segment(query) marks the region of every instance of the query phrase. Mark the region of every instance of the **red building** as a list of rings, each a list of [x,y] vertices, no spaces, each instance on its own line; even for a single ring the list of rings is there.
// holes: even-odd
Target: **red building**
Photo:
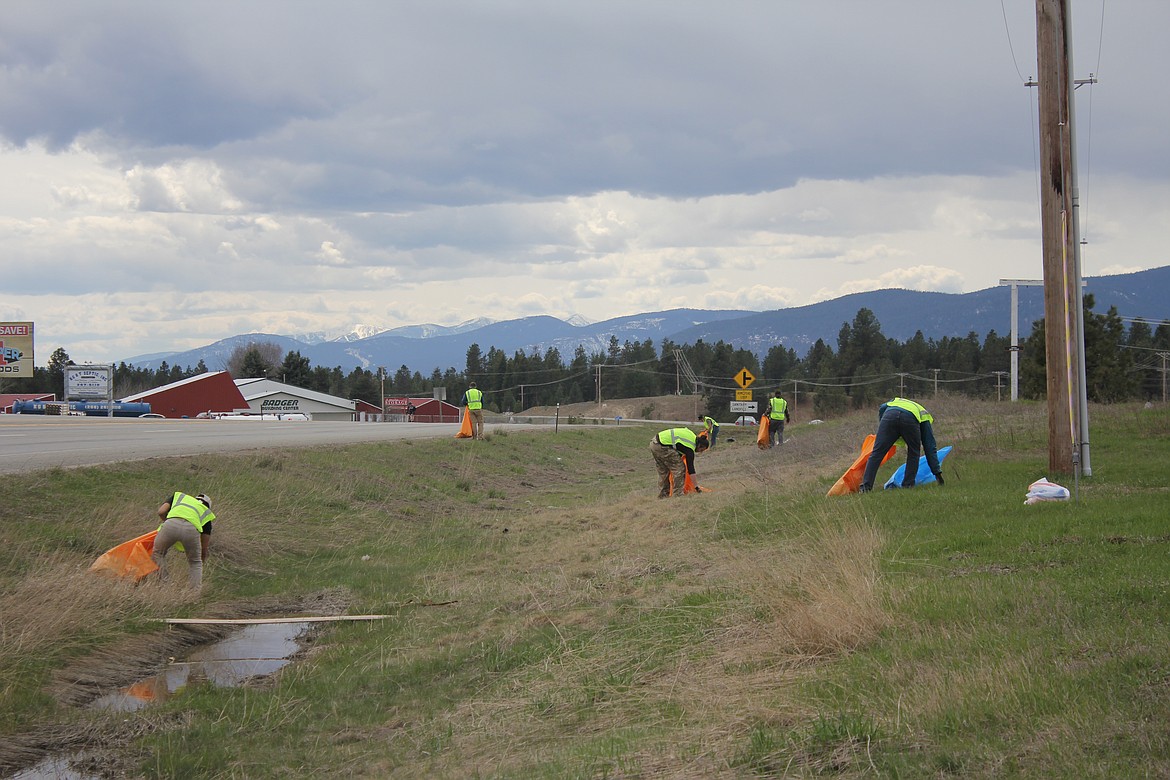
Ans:
[[[382,414],[382,410],[375,405],[360,399],[354,399],[355,408],[354,410],[359,419],[371,418]]]
[[[145,402],[151,404],[151,412],[170,418],[193,418],[203,412],[231,412],[248,409],[248,404],[229,373],[224,370],[201,374],[122,399],[127,402]]]
[[[462,413],[461,408],[447,402],[432,398],[418,398],[388,397],[384,399],[386,404],[386,414],[391,415],[402,415],[404,420],[408,419],[415,422],[460,422]],[[412,404],[415,408],[413,416],[409,417],[408,410]]]

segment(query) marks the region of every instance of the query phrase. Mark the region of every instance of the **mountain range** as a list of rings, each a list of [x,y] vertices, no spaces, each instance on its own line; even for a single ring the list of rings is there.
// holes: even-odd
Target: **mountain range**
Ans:
[[[921,330],[926,339],[963,338],[973,331],[981,340],[991,331],[1007,336],[1011,329],[1011,292],[1007,286],[999,286],[962,294],[887,289],[853,294],[805,306],[765,311],[677,309],[626,316],[592,323],[574,317],[568,321],[549,316],[535,316],[505,321],[473,320],[455,326],[415,325],[383,330],[358,325],[340,335],[306,334],[295,336],[260,333],[240,334],[193,350],[137,356],[123,361],[139,368],[157,369],[162,362],[189,368],[202,361],[211,370],[223,369],[236,347],[253,342],[270,342],[308,358],[313,366],[339,367],[347,373],[358,367],[373,370],[383,366],[390,374],[402,366],[428,377],[434,369],[464,369],[468,347],[476,343],[485,355],[493,346],[511,357],[517,350],[530,354],[556,348],[567,363],[580,345],[590,355],[606,352],[612,336],[620,343],[651,339],[657,347],[667,338],[678,345],[723,342],[764,356],[773,345],[784,345],[802,357],[819,338],[835,348],[841,325],[852,322],[861,307],[873,311],[886,337],[905,342]],[[1135,273],[1085,278],[1085,292],[1094,295],[1094,313],[1105,313],[1113,306],[1124,319],[1170,320],[1170,265]],[[1033,322],[1043,318],[1043,289],[1037,286],[1019,286],[1019,339],[1030,334]]]

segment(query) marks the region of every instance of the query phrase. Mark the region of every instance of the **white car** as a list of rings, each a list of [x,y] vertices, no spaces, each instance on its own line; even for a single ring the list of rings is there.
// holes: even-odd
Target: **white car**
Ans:
[[[734,424],[738,426],[754,426],[759,423],[755,417],[748,415],[741,415],[735,420]]]

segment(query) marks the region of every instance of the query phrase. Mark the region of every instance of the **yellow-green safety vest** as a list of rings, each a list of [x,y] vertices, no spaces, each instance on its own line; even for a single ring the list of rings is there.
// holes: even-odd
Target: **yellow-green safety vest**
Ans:
[[[920,424],[923,422],[928,422],[933,423],[934,419],[930,413],[921,405],[911,400],[898,397],[896,397],[887,403],[886,406],[902,409],[908,411],[913,414]]]
[[[696,433],[688,428],[674,428],[663,431],[658,434],[658,440],[662,445],[673,448],[676,443],[680,442],[693,451],[697,449],[697,437]]]
[[[483,392],[475,388],[469,388],[466,392],[467,404],[468,410],[478,410],[482,408],[482,404]]]
[[[774,420],[779,420],[784,418],[787,404],[786,399],[779,397],[774,397],[769,400],[770,411],[769,409],[769,417]]]
[[[171,501],[171,506],[166,519],[177,518],[190,521],[201,534],[205,526],[214,520],[215,516],[211,509],[196,498],[180,492],[176,492]]]

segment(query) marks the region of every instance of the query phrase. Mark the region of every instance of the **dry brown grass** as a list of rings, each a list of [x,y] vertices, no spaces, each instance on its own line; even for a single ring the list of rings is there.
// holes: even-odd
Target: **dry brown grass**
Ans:
[[[169,578],[163,582],[153,575],[140,583],[89,572],[97,554],[93,545],[110,546],[142,534],[158,523],[154,512],[161,496],[141,490],[87,507],[88,515],[75,536],[62,542],[14,542],[8,535],[10,560],[31,562],[24,570],[0,572],[0,696],[6,697],[27,684],[18,671],[52,657],[57,665],[48,691],[58,703],[76,705],[152,671],[171,654],[222,635],[220,629],[170,630],[156,620],[179,614],[202,597],[187,588],[186,558],[173,550],[168,557]],[[215,537],[211,559],[204,564],[205,580],[214,583],[215,569],[224,559],[261,560],[271,542],[247,522],[221,526]],[[241,616],[288,609],[291,605],[268,599],[242,605],[209,603],[204,591],[201,610],[207,616]],[[345,596],[333,594],[314,606],[325,613],[339,611]],[[297,602],[303,611],[312,605]],[[231,497],[224,494],[224,503],[230,505]],[[30,485],[42,477],[33,474]]]
[[[706,496],[648,502],[651,491],[609,504],[532,517],[532,525],[552,529],[525,555],[516,579],[516,611],[555,624],[569,637],[575,629],[599,635],[607,645],[596,652],[574,646],[539,669],[502,687],[483,690],[440,722],[407,728],[414,740],[437,730],[453,734],[454,747],[425,771],[451,777],[486,766],[505,773],[515,771],[534,755],[553,752],[565,732],[584,728],[603,733],[661,733],[661,739],[642,738],[643,747],[628,761],[631,776],[713,777],[741,775],[726,764],[757,724],[794,727],[817,715],[805,709],[798,685],[821,663],[865,646],[890,627],[889,592],[879,578],[879,555],[886,541],[855,500],[827,502],[818,516],[798,518],[798,536],[747,543],[718,540],[720,512],[732,512],[741,526],[768,520],[742,516],[745,497],[766,515],[785,512],[793,495],[820,492],[851,462],[864,436],[874,430],[877,415],[864,411],[827,424],[790,426],[785,447],[768,453],[754,448],[754,431],[725,430],[739,440],[698,458],[699,483],[712,489]],[[652,621],[655,614],[667,619],[684,595],[706,589],[730,595],[736,603],[699,642],[669,652],[669,662],[646,666],[646,646],[604,637],[617,600],[629,599]],[[1035,435],[1035,415],[1002,405],[945,398],[931,402],[941,443],[955,443],[992,430],[995,436]],[[997,666],[974,673],[962,686],[990,684],[989,675],[1008,670]],[[839,757],[842,766],[866,766],[863,748],[857,757]],[[582,692],[600,687],[600,701],[582,701]],[[607,687],[598,680],[632,681]],[[961,426],[950,421],[975,420]]]
[[[857,426],[805,426],[780,451],[764,452],[741,440],[698,458],[699,483],[712,489],[705,495],[653,501],[653,474],[647,462],[646,490],[567,510],[539,511],[525,520],[527,546],[510,557],[490,557],[478,571],[448,571],[441,590],[461,593],[469,602],[489,596],[506,605],[468,635],[452,637],[452,644],[490,643],[503,649],[534,626],[552,626],[563,646],[542,663],[488,686],[436,722],[401,724],[395,738],[422,743],[440,733],[454,744],[424,768],[396,768],[397,774],[456,777],[479,771],[515,773],[535,756],[555,754],[567,733],[605,736],[636,732],[643,747],[629,760],[632,776],[734,777],[726,762],[758,723],[797,723],[814,715],[803,710],[796,687],[821,660],[838,657],[870,642],[889,624],[878,570],[883,538],[854,501],[831,503],[816,517],[800,518],[796,537],[749,542],[720,539],[719,513],[735,510],[751,492],[768,513],[784,513],[793,493],[819,490],[826,471],[842,461],[840,442],[855,437]],[[717,593],[719,618],[694,641],[672,645],[670,623],[688,620],[687,598]],[[623,629],[631,620],[645,631]]]
[[[478,647],[505,654],[538,627],[553,632],[559,647],[540,662],[488,681],[434,721],[418,722],[387,712],[386,738],[425,745],[440,734],[452,744],[434,763],[391,767],[397,776],[459,776],[515,770],[539,756],[557,755],[568,734],[639,734],[631,775],[718,776],[755,725],[804,723],[816,713],[806,712],[796,689],[817,665],[866,645],[891,623],[877,560],[885,540],[852,498],[825,502],[822,512],[779,525],[797,530],[784,538],[763,534],[726,535],[723,523],[742,529],[773,528],[797,496],[820,495],[853,459],[863,437],[874,429],[876,415],[868,411],[818,425],[793,424],[783,448],[763,453],[754,446],[754,431],[725,426],[718,449],[699,456],[697,466],[704,495],[657,501],[654,471],[647,451],[634,464],[618,461],[594,464],[597,469],[638,473],[638,487],[586,488],[569,508],[550,508],[540,495],[561,473],[555,466],[530,466],[522,483],[508,487],[508,508],[486,522],[495,531],[507,516],[509,545],[486,545],[470,565],[435,566],[424,578],[422,594],[493,606],[472,626],[452,620],[448,631],[392,650],[395,660],[424,660],[443,648]],[[90,551],[26,551],[44,565],[21,580],[6,581],[0,607],[0,669],[15,668],[20,658],[71,644],[106,647],[90,661],[109,662],[129,646],[110,641],[126,622],[173,614],[189,600],[181,559],[169,584],[138,587],[89,575]],[[1000,437],[1033,436],[1035,418],[1005,406],[941,398],[928,404],[937,417],[940,444],[959,441],[992,425]],[[300,497],[293,489],[271,495],[274,517],[239,518],[216,533],[215,553],[243,570],[269,553],[268,523],[298,514]],[[128,539],[142,532],[143,508],[158,497],[129,496],[102,509],[90,525],[94,538]],[[336,505],[396,517],[424,517],[408,513],[419,500],[403,490],[390,490],[376,507],[356,498],[354,481],[334,486]],[[680,644],[670,638],[671,623],[694,621],[687,599],[719,598],[718,616]],[[309,468],[281,455],[259,455],[251,465],[258,478]],[[449,478],[474,483],[480,465],[475,451],[451,460]],[[216,499],[233,506],[265,506],[251,485],[240,483],[235,495],[221,487]],[[74,668],[57,680],[82,691],[85,670]],[[980,685],[977,674],[962,684]],[[952,420],[977,420],[961,427]]]
[[[87,644],[102,637],[107,629],[116,634],[126,620],[167,613],[190,598],[175,578],[166,584],[138,588],[131,582],[96,576],[87,570],[91,560],[72,553],[29,551],[39,562],[38,566],[5,589],[5,598],[0,601],[0,668],[7,668],[19,658],[41,655],[50,649],[57,651],[75,642]]]

